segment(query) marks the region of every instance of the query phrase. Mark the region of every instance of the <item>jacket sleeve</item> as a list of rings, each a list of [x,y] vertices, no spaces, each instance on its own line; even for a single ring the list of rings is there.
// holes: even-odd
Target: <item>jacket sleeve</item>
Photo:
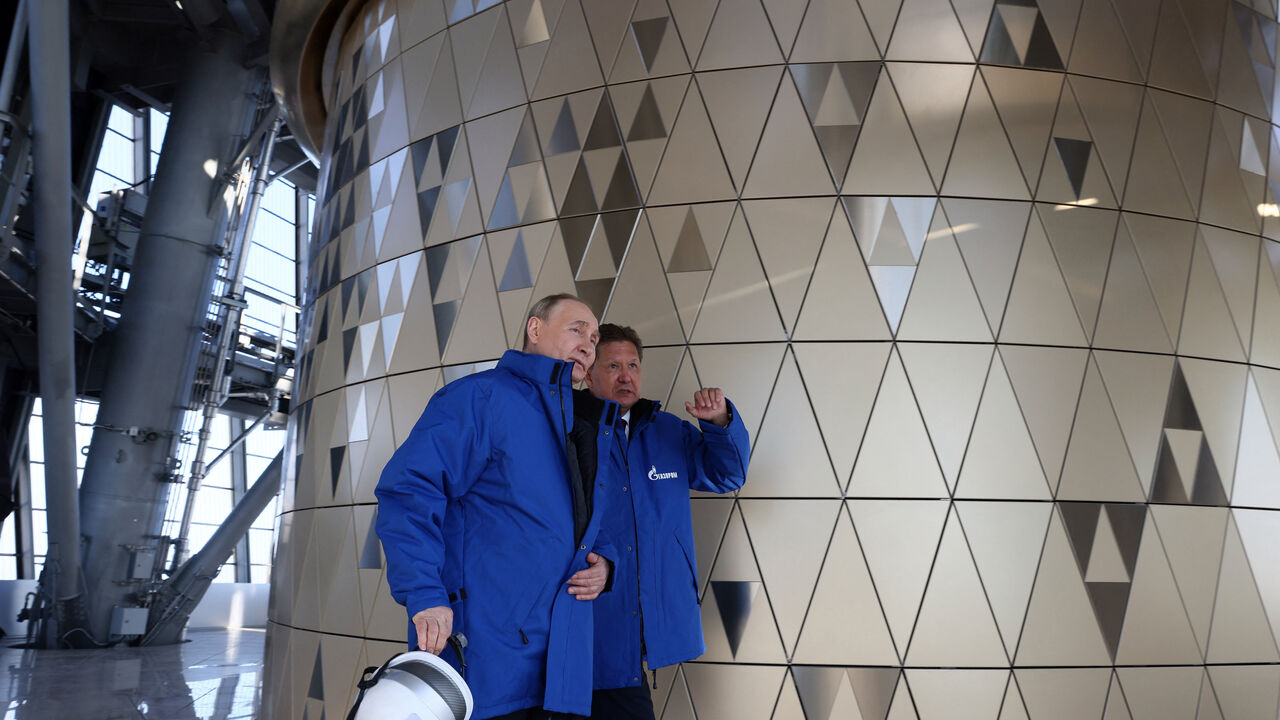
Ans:
[[[726,493],[738,489],[745,483],[750,453],[750,444],[747,430],[736,409],[731,402],[727,402],[731,421],[727,428],[721,428],[713,423],[701,421],[697,430],[688,422],[683,422],[685,451],[691,466],[690,489],[719,493]]]
[[[426,608],[449,605],[448,592],[442,581],[445,556],[444,522],[448,502],[465,494],[477,480],[488,461],[490,445],[485,393],[477,383],[466,382],[447,386],[433,396],[405,442],[398,448],[384,468],[375,492],[378,502],[376,529],[386,557],[386,577],[393,599],[405,606],[410,617]]]

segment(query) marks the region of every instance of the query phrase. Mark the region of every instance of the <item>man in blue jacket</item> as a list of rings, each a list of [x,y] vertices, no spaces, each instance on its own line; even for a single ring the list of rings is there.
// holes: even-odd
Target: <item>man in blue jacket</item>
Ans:
[[[588,396],[575,402],[571,383],[583,380],[594,358],[599,326],[590,308],[571,295],[555,295],[536,302],[527,319],[524,352],[506,351],[495,368],[450,382],[432,397],[415,427],[384,468],[376,493],[379,502],[376,526],[386,557],[387,581],[393,597],[409,611],[408,644],[439,655],[460,668],[475,698],[474,718],[529,719],[590,714],[593,612],[590,603],[606,585],[610,552],[595,553],[607,478],[603,471],[597,478],[595,458],[607,458],[616,436],[617,405]],[[446,641],[455,630],[466,636],[465,665]]]
[[[719,388],[701,388],[684,407],[699,423],[699,428],[660,409],[659,402],[640,398],[643,345],[634,329],[607,324],[601,326],[596,358],[586,380],[593,394],[619,404],[625,423],[610,451],[623,485],[611,495],[604,523],[617,554],[612,591],[593,602],[596,626],[592,719],[642,718],[652,720],[654,713],[642,666],[654,669],[696,658],[705,651],[700,618],[689,489],[724,493],[739,489],[745,481],[750,450],[748,434],[741,418]]]

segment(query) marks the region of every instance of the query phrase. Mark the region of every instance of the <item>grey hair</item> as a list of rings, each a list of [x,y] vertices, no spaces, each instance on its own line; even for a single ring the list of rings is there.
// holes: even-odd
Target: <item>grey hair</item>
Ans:
[[[561,302],[569,300],[582,302],[577,296],[569,293],[558,293],[543,297],[533,304],[526,317],[524,338],[521,350],[526,352],[529,344],[528,327],[528,321],[535,317],[544,322],[548,321],[552,313]]]

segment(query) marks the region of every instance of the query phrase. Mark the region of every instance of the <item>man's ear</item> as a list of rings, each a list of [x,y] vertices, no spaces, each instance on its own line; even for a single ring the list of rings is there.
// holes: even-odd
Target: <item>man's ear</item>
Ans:
[[[542,320],[535,316],[529,318],[526,327],[526,335],[529,345],[536,345],[539,339],[541,332]]]

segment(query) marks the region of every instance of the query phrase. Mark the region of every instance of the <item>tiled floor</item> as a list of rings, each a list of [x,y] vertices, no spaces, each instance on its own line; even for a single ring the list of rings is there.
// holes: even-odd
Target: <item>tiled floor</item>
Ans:
[[[257,718],[265,636],[263,629],[193,630],[187,634],[188,642],[178,645],[145,648],[119,647],[103,650],[29,650],[0,647],[0,667],[8,678],[3,720],[247,720]]]

